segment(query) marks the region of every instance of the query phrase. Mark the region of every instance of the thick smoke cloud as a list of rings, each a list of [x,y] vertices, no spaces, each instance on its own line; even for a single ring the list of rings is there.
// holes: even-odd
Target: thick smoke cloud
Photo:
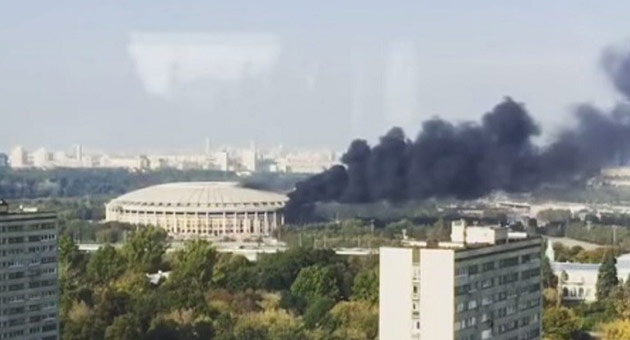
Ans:
[[[532,138],[540,134],[540,128],[528,113],[524,105],[506,97],[477,123],[472,122],[455,124],[436,118],[423,123],[420,133],[412,140],[399,128],[393,128],[380,139],[379,143],[371,147],[365,140],[354,140],[341,159],[343,163],[297,184],[295,190],[289,194],[289,215],[318,201],[334,201],[350,203],[360,203],[384,200],[396,202],[412,199],[419,200],[435,197],[477,198],[496,190],[515,192],[529,191],[543,184],[585,179],[597,172],[602,166],[626,163],[630,145],[630,106],[621,103],[608,113],[590,105],[579,106],[574,113],[577,120],[576,127],[561,132],[556,141],[544,147],[538,147],[532,143]],[[603,55],[603,67],[618,91],[630,99],[630,55],[609,50]]]

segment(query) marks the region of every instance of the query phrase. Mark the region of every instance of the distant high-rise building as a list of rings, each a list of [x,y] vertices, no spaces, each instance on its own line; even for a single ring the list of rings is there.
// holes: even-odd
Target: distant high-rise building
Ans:
[[[3,168],[8,166],[9,165],[8,156],[4,153],[0,153],[0,168]]]
[[[210,155],[211,149],[210,140],[207,136],[206,138],[205,141],[205,155],[208,156]]]
[[[25,340],[58,340],[59,335],[58,301],[59,303],[57,222],[55,213],[31,212],[9,212],[7,204],[0,200],[0,339]]]
[[[79,161],[81,161],[83,158],[83,152],[82,145],[78,144],[74,146],[74,158]]]
[[[22,147],[21,146],[17,146],[12,149],[9,161],[12,168],[20,168],[27,167],[30,165],[28,161],[28,154],[26,150]]]
[[[258,155],[256,150],[245,150],[242,155],[242,164],[246,171],[257,172]]]
[[[53,158],[52,154],[49,152],[44,148],[41,148],[33,152],[32,156],[33,162],[32,166],[42,168],[51,165]]]
[[[452,229],[451,242],[430,243],[416,242],[415,247],[403,248],[380,248],[379,340],[443,339],[448,340],[506,340],[511,339],[526,340],[539,340],[541,336],[541,316],[542,306],[541,283],[541,238],[511,238],[505,229],[494,227],[469,227],[463,222],[456,222]]]
[[[215,163],[218,168],[218,170],[224,171],[228,171],[229,169],[229,155],[227,151],[220,151],[215,154]]]

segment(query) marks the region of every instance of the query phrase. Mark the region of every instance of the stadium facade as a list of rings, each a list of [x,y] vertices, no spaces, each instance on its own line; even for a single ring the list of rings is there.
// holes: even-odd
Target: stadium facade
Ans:
[[[241,187],[235,182],[182,182],[157,185],[130,192],[111,201],[106,205],[106,221],[114,221],[162,227],[172,236],[178,238],[203,237],[224,237],[243,238],[272,236],[275,230],[284,223],[283,209],[288,199],[286,195]]]

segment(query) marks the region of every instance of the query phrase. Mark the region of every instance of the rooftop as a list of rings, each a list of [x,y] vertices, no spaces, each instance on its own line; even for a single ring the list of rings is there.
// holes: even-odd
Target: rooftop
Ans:
[[[240,186],[234,182],[180,182],[157,185],[148,187],[125,194],[111,201],[109,204],[129,204],[147,206],[182,207],[214,207],[244,205],[257,205],[284,206],[288,198],[284,195],[276,193],[246,188]]]

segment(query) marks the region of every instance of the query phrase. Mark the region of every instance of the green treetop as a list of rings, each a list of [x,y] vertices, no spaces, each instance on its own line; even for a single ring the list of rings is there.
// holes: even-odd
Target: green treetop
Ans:
[[[619,283],[618,276],[617,278],[616,260],[612,252],[607,252],[605,256],[602,264],[599,269],[597,284],[596,286],[597,290],[596,294],[598,301],[602,301],[609,297],[611,292]]]

